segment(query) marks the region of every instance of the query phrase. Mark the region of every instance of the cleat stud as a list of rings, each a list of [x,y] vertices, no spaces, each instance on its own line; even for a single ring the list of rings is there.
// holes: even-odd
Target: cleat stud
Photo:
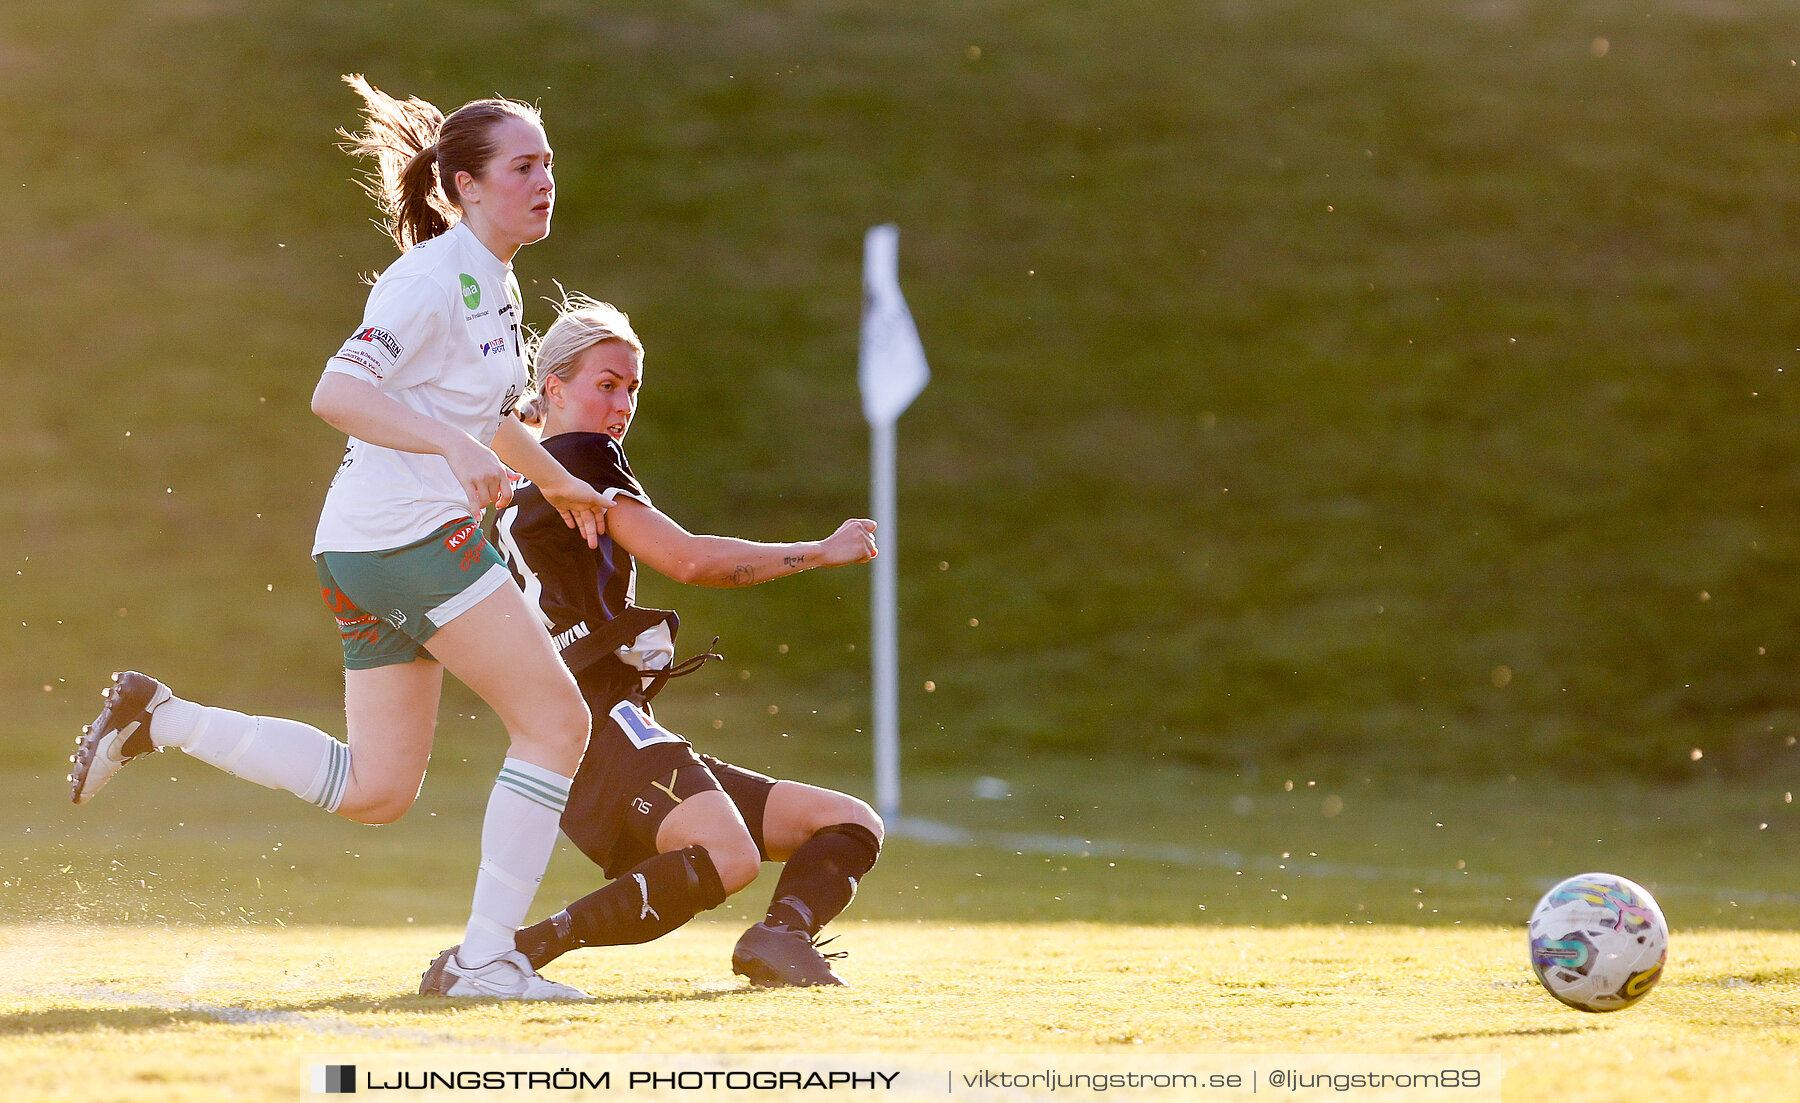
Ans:
[[[81,729],[82,734],[85,735],[90,734],[92,730],[92,725],[83,725]]]

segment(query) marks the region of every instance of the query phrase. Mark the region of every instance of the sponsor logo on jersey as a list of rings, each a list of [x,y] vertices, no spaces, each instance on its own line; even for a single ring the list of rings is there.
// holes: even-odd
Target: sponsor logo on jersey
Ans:
[[[559,651],[592,634],[588,625],[584,620],[554,637],[554,643]]]
[[[484,358],[488,356],[503,353],[507,349],[507,344],[504,338],[497,338],[481,344],[480,348]]]
[[[321,586],[321,596],[328,609],[342,621],[347,617],[353,618],[367,615],[339,589]]]
[[[383,378],[383,368],[380,362],[373,356],[360,350],[347,347],[338,352],[335,357],[355,364],[367,371],[378,381]]]
[[[378,639],[377,627],[380,622],[378,618],[361,610],[340,590],[321,586],[321,596],[332,613],[345,642],[356,641],[372,642]]]
[[[361,620],[352,622],[337,620],[342,640],[351,643],[375,643],[380,641],[379,620],[371,614]]]
[[[472,521],[467,523],[446,538],[446,547],[452,550],[458,549],[473,535],[479,531],[479,526]]]
[[[474,310],[480,305],[482,297],[478,281],[471,274],[461,273],[460,280],[462,299],[467,309]]]
[[[478,562],[483,542],[479,526],[471,521],[446,538],[445,545],[451,551],[462,549],[460,568],[465,571],[470,569]]]
[[[397,358],[403,353],[403,346],[392,334],[382,329],[374,327],[368,327],[355,334],[353,340],[376,344],[387,350],[389,354]]]

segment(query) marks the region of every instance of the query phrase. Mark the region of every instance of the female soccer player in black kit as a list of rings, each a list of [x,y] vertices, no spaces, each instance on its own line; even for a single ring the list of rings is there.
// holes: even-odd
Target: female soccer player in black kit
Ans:
[[[819,930],[846,907],[879,854],[883,824],[867,803],[843,793],[761,775],[701,753],[657,722],[648,703],[669,677],[693,669],[704,658],[673,667],[674,613],[635,606],[634,559],[679,582],[719,587],[747,586],[812,568],[865,562],[876,556],[873,521],[852,518],[822,541],[778,545],[690,533],[655,507],[633,475],[621,446],[634,415],[642,373],[642,346],[622,311],[584,297],[570,295],[537,351],[540,395],[520,416],[542,422],[543,446],[576,477],[587,481],[609,501],[604,537],[591,549],[528,482],[499,520],[497,540],[528,596],[535,598],[594,716],[591,737],[561,821],[564,833],[613,880],[549,919],[518,932],[516,944],[536,968],[577,947],[643,943],[661,936],[751,883],[764,859],[786,863],[765,918],[745,931],[733,950],[732,969],[759,986],[842,985],[816,940]],[[441,971],[434,966],[422,979],[421,992],[434,991]]]

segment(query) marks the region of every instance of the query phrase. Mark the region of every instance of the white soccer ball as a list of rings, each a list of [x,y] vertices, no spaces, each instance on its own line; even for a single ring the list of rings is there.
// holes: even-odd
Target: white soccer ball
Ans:
[[[1659,907],[1647,891],[1628,879],[1605,873],[1586,873],[1564,880],[1548,891],[1535,907],[1527,929],[1532,966],[1545,989],[1568,1006],[1589,1012],[1615,1011],[1631,1006],[1647,994],[1660,978],[1667,955],[1668,927]]]

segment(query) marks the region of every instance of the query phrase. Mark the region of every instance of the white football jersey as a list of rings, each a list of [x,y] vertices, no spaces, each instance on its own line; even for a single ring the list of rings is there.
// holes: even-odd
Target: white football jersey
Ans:
[[[371,291],[361,324],[324,369],[365,380],[405,406],[464,431],[482,443],[491,444],[500,423],[527,389],[529,377],[523,356],[520,324],[521,296],[510,266],[494,256],[465,224],[459,223],[446,233],[411,248],[380,276]],[[389,550],[421,539],[442,525],[469,515],[468,499],[443,456],[399,451],[352,438],[321,510],[313,552]]]

